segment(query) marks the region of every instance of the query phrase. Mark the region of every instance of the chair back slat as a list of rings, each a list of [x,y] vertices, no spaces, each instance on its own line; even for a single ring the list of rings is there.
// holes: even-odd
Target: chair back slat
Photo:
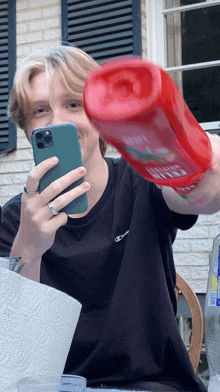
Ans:
[[[192,322],[192,329],[190,345],[189,352],[189,356],[193,367],[196,374],[199,363],[202,346],[203,340],[204,326],[204,322],[202,309],[197,296],[188,283],[177,273],[176,276],[176,287],[175,291],[177,302],[178,304],[179,296],[179,291],[184,296],[189,306],[191,312]]]

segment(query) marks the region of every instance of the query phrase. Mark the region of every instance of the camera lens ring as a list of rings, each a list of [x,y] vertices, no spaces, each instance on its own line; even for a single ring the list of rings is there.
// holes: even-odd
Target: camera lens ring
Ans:
[[[48,144],[50,144],[52,140],[51,136],[48,135],[44,137],[45,142]]]
[[[44,149],[45,146],[43,142],[38,142],[37,144],[37,148],[40,149]]]
[[[36,134],[36,138],[39,139],[43,138],[43,133],[41,132],[37,132]]]

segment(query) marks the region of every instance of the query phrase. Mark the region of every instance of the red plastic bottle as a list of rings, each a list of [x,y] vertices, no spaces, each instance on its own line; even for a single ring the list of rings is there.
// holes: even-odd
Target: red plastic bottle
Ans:
[[[138,57],[127,57],[113,60],[104,64],[90,73],[86,81],[84,91],[84,107],[87,115],[92,123],[99,132],[101,137],[114,146],[121,154],[134,168],[144,178],[155,183],[172,187],[180,194],[185,195],[191,191],[197,182],[211,165],[211,145],[208,137],[188,108],[178,88],[172,79],[165,71],[155,64],[145,61]]]

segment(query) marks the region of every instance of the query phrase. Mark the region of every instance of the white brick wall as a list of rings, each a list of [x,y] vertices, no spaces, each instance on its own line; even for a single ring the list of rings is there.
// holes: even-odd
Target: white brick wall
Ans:
[[[206,290],[209,267],[209,258],[212,250],[213,240],[219,233],[220,211],[216,214],[212,215],[203,215],[199,216],[197,223],[192,229],[185,231],[179,231],[173,247],[174,253],[174,258],[177,270],[187,281],[194,289],[198,293],[204,293]]]
[[[17,9],[17,13],[16,17],[17,21],[17,65],[19,65],[23,58],[27,56],[31,51],[61,44],[61,4],[60,0],[17,0],[16,5]],[[9,154],[0,157],[0,205],[2,205],[9,199],[22,191],[28,174],[33,166],[33,159],[32,150],[23,132],[18,129],[17,150]]]
[[[17,8],[17,65],[32,51],[47,47],[58,45],[61,43],[61,5],[60,0],[17,0],[16,4]],[[209,255],[211,251],[213,239],[218,233],[218,227],[220,220],[220,213],[209,216],[200,216],[195,227],[187,231],[179,231],[174,246],[174,257],[177,270],[191,285],[197,293],[201,293],[206,291],[209,260]],[[21,130],[18,130],[18,148],[15,152],[0,157],[0,205],[2,205],[9,199],[18,193],[22,192],[28,174],[33,166],[32,151],[28,141]],[[146,38],[144,0],[141,0],[142,6],[142,24],[143,54],[146,58]],[[117,152],[113,148],[108,148],[108,156],[118,156]]]
[[[61,4],[60,0],[17,0],[17,63],[19,64],[23,57],[27,56],[31,51],[58,45],[61,43]]]

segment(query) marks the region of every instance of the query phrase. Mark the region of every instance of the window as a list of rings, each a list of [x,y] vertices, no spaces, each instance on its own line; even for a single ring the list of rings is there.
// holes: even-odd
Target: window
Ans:
[[[220,129],[220,98],[219,94],[220,84],[220,49],[219,45],[220,35],[220,1],[202,0],[146,0],[148,53],[148,57],[152,59],[164,67],[169,73],[178,85],[190,109],[203,129],[218,133]],[[153,12],[153,20],[150,20],[150,13]]]
[[[16,127],[7,116],[7,108],[9,96],[13,81],[14,74],[16,67],[16,25],[15,27],[16,19],[16,0],[0,0],[0,153],[12,151],[16,148]]]
[[[62,1],[62,37],[63,43],[67,42],[82,49],[93,57],[96,61],[100,62],[113,57],[125,55],[142,55],[141,34],[141,6],[139,0],[83,0],[69,0],[67,1]]]

